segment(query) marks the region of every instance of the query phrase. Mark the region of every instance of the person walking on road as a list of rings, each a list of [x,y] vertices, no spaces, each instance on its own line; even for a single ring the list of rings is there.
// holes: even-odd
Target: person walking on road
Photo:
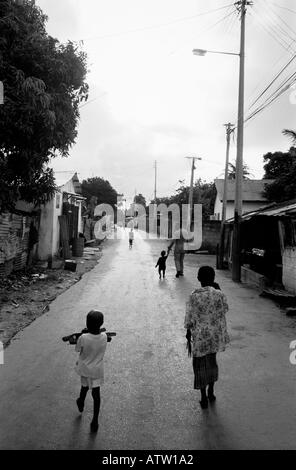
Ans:
[[[86,323],[88,332],[81,335],[78,339],[75,350],[80,353],[76,366],[76,371],[81,377],[81,385],[80,396],[76,401],[79,412],[83,412],[85,399],[89,388],[92,392],[93,402],[93,418],[90,426],[92,432],[96,432],[98,429],[98,419],[100,408],[100,388],[104,381],[104,367],[103,360],[107,344],[111,339],[103,332],[100,331],[104,321],[104,317],[102,313],[98,311],[93,310],[88,313]]]
[[[134,233],[132,228],[131,227],[129,234],[129,247],[132,248],[134,237]]]
[[[218,284],[214,283],[215,276],[215,272],[213,268],[209,266],[202,266],[198,272],[198,279],[201,283],[201,287],[194,290],[190,296],[186,306],[186,310],[184,326],[187,331],[186,337],[189,344],[192,340],[192,348],[194,379],[194,389],[199,389],[201,393],[201,399],[200,404],[203,409],[208,408],[208,402],[213,402],[217,399],[214,394],[214,384],[218,379],[218,367],[216,359],[216,353],[220,351],[224,351],[226,346],[229,342],[225,315],[228,310],[228,306],[226,296],[219,289]]]
[[[158,260],[156,265],[155,268],[158,267],[159,277],[160,280],[161,278],[161,273],[162,275],[164,280],[165,276],[166,266],[166,262],[168,255],[167,253],[167,256],[165,250],[161,251],[161,256]]]
[[[184,245],[185,241],[191,241],[189,240],[185,240],[184,233],[185,233],[184,229],[181,229],[174,232],[174,237],[171,243],[168,247],[168,254],[172,248],[173,244],[174,246],[174,258],[176,270],[176,277],[179,278],[180,276],[184,276],[184,264],[185,250]]]

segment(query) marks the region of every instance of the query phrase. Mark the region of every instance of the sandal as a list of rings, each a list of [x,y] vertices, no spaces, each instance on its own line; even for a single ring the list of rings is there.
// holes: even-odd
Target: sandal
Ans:
[[[98,426],[99,428],[98,422],[96,422],[92,421],[90,425],[91,432],[95,433],[96,432],[98,431]]]
[[[213,393],[212,395],[208,395],[208,399],[210,403],[214,402],[216,399],[216,397]]]
[[[207,409],[208,407],[208,401],[207,399],[205,400],[202,399],[200,402],[200,405],[202,409]]]
[[[76,401],[79,412],[82,413],[84,409],[84,403],[81,402],[79,397]]]

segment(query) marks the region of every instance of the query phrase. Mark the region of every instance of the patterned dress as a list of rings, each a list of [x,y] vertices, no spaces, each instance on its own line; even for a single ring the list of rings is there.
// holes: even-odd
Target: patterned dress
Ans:
[[[229,342],[225,315],[228,310],[228,305],[225,295],[211,286],[198,288],[192,292],[186,305],[186,310],[184,327],[191,330],[193,343],[192,348],[194,376],[195,374],[194,385],[195,389],[205,388],[209,384],[218,380],[218,368],[216,360],[216,353],[220,351],[224,351],[226,346]]]

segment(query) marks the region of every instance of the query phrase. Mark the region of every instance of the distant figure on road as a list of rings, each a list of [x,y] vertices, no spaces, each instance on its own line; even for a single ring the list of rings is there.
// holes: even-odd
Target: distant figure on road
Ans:
[[[134,237],[134,233],[132,228],[131,227],[129,234],[129,247],[132,248]]]
[[[162,274],[164,279],[165,275],[166,267],[166,261],[168,257],[168,253],[167,256],[165,250],[161,251],[161,256],[158,260],[156,265],[155,268],[158,267],[159,277],[160,280],[161,278],[161,272]]]
[[[176,277],[179,278],[180,276],[184,276],[184,260],[185,254],[184,243],[192,240],[192,238],[190,239],[185,238],[186,234],[188,237],[188,233],[184,229],[180,229],[175,231],[173,237],[174,237],[171,243],[168,247],[168,253],[169,253],[173,245],[175,245],[174,250],[174,258],[176,270]]]
[[[98,419],[100,408],[100,388],[104,381],[104,367],[103,360],[106,348],[107,342],[111,340],[104,332],[101,332],[101,327],[104,321],[104,317],[102,313],[98,311],[92,310],[87,315],[86,324],[88,332],[81,335],[78,339],[75,350],[80,353],[76,366],[76,371],[81,377],[81,386],[80,395],[76,402],[80,412],[83,412],[85,399],[89,388],[92,392],[93,402],[93,418],[90,426],[92,432],[96,432],[98,429]]]
[[[194,370],[194,389],[199,389],[201,392],[201,399],[200,404],[202,408],[208,408],[208,402],[213,402],[217,399],[214,394],[214,384],[218,379],[218,366],[216,360],[216,353],[225,350],[226,345],[229,341],[225,315],[228,310],[227,300],[224,294],[219,290],[219,286],[214,282],[215,276],[215,272],[213,268],[209,266],[202,266],[198,272],[198,279],[201,283],[201,287],[194,290],[190,296],[189,300],[186,305],[186,310],[184,326],[187,330],[186,338],[190,343],[192,337],[193,372]]]

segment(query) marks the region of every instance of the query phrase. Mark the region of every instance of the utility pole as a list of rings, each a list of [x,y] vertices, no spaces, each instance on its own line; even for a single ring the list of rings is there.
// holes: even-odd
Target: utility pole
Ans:
[[[240,282],[241,278],[241,270],[240,261],[241,245],[240,230],[241,226],[242,204],[243,165],[243,148],[244,126],[244,83],[245,49],[245,27],[246,7],[253,3],[246,0],[242,0],[235,3],[235,4],[240,12],[241,22],[240,47],[240,60],[239,83],[238,115],[237,134],[237,146],[236,167],[235,190],[234,224],[233,231],[232,256],[232,277],[233,281]]]
[[[234,124],[228,123],[223,125],[226,127],[226,154],[225,167],[224,180],[223,197],[222,216],[220,234],[219,255],[218,268],[223,270],[224,250],[224,233],[225,229],[226,211],[227,206],[228,184],[228,171],[229,161],[230,139],[231,134],[234,130]]]
[[[193,206],[193,186],[194,178],[195,162],[197,160],[201,160],[201,157],[187,157],[185,158],[192,159],[191,174],[190,186],[189,190],[188,209],[188,213],[187,228],[188,232],[190,232],[191,226],[192,208]]]
[[[155,171],[155,175],[154,190],[154,201],[156,205],[156,199],[157,183],[157,162],[155,159],[154,167]]]

